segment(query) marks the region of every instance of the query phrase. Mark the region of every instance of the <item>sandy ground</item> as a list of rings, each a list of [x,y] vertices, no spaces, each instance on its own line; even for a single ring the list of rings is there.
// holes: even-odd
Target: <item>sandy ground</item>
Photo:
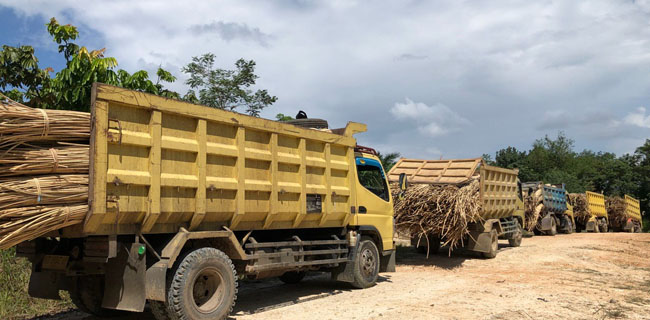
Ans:
[[[381,274],[380,281],[375,287],[363,290],[353,290],[347,284],[332,282],[323,274],[312,275],[299,284],[287,285],[275,280],[242,283],[233,319],[241,320],[248,319],[650,319],[650,234],[627,234],[623,233],[583,234],[526,238],[520,248],[508,248],[503,242],[497,258],[490,260],[484,260],[469,252],[456,252],[449,258],[446,251],[427,259],[410,248],[404,246],[398,250],[397,272]],[[89,320],[93,318],[75,311],[40,318],[49,320],[60,319]],[[121,318],[125,320],[150,320],[153,316],[140,314]]]

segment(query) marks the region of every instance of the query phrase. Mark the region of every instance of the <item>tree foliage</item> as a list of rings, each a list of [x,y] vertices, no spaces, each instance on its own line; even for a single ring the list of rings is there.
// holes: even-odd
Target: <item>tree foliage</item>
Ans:
[[[277,97],[269,95],[266,89],[254,91],[249,88],[254,85],[258,77],[254,72],[256,63],[252,60],[239,59],[235,64],[236,70],[230,70],[215,68],[215,54],[207,53],[203,55],[192,58],[192,62],[185,66],[182,70],[190,76],[186,82],[191,88],[184,98],[188,100],[212,107],[233,111],[242,106],[250,116],[258,116],[262,110],[277,101]]]
[[[391,170],[391,169],[397,162],[401,156],[400,153],[392,152],[394,153],[389,153],[384,155],[377,151],[377,155],[386,173],[387,172]]]

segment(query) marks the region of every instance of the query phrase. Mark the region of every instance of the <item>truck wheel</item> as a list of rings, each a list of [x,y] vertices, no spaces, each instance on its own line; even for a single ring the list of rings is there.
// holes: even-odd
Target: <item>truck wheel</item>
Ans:
[[[366,238],[362,238],[359,244],[354,261],[354,280],[351,285],[356,288],[362,289],[374,286],[376,283],[378,276],[380,264],[380,259],[377,247],[373,241]]]
[[[483,258],[490,259],[494,258],[497,256],[498,246],[498,234],[495,228],[490,231],[491,244],[490,247],[490,251],[481,253]]]
[[[175,268],[170,283],[167,295],[167,310],[172,319],[180,320],[219,319],[225,319],[231,312],[236,299],[237,290],[236,271],[230,258],[220,250],[208,247],[195,250],[186,255]]]
[[[608,232],[608,226],[606,222],[604,223],[599,223],[600,226],[599,227],[600,232],[604,232],[604,233]],[[603,221],[602,219],[601,222]]]
[[[423,237],[419,240],[420,244],[418,247],[418,241],[417,237],[411,238],[411,245],[416,248],[417,252],[426,255],[427,253],[430,255],[438,253],[440,248],[440,239],[436,236],[430,236],[427,244],[427,238]]]
[[[305,271],[289,271],[291,272],[286,272],[278,278],[282,281],[287,284],[295,284],[300,282],[305,277],[306,273]]]
[[[519,247],[521,244],[523,236],[523,231],[521,226],[518,220],[515,220],[517,230],[515,232],[513,236],[508,239],[509,245],[512,247]]]
[[[555,236],[557,233],[557,222],[555,218],[553,217],[551,217],[551,229],[545,233],[548,235],[553,236]]]
[[[71,300],[77,308],[86,313],[102,318],[116,317],[124,314],[127,312],[116,310],[103,308],[102,303],[104,291],[104,278],[101,276],[85,276],[83,277],[77,277],[73,289],[69,291]]]

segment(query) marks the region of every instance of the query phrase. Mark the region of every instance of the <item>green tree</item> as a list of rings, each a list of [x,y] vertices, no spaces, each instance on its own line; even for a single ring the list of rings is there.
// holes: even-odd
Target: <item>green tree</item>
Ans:
[[[60,25],[54,17],[46,25],[49,34],[58,45],[58,52],[62,54],[67,65],[52,78],[53,68],[40,69],[33,47],[29,46],[13,47],[4,45],[0,53],[0,87],[4,94],[15,100],[25,103],[30,106],[44,108],[89,111],[92,83],[100,82],[173,98],[180,98],[177,93],[164,89],[162,83],[175,81],[174,77],[166,70],[159,68],[157,74],[159,80],[155,83],[150,80],[147,72],[143,70],[131,74],[124,70],[116,70],[118,62],[115,58],[104,56],[105,49],[95,50],[90,50],[73,42],[79,35],[77,28],[71,25]]]
[[[256,63],[252,60],[239,59],[235,64],[236,70],[230,70],[215,68],[215,54],[207,53],[203,55],[192,58],[192,62],[185,66],[182,70],[190,76],[186,82],[191,88],[184,97],[186,100],[225,110],[234,111],[241,107],[245,108],[246,113],[253,116],[258,116],[262,110],[277,101],[277,97],[269,95],[266,89],[254,91],[249,87],[254,86],[258,77],[254,72]]]
[[[276,120],[279,121],[284,121],[293,120],[294,118],[290,116],[286,115],[282,114],[284,113],[279,113],[277,114],[276,115]]]
[[[387,172],[391,170],[391,169],[397,162],[401,156],[400,153],[392,152],[394,153],[389,153],[384,155],[377,151],[377,155],[386,173]]]
[[[644,220],[644,231],[650,231],[650,139],[646,139],[644,144],[636,149],[635,154],[638,161],[638,165],[635,169],[636,176],[639,178],[639,185],[636,194],[641,203],[641,210],[645,211]]]

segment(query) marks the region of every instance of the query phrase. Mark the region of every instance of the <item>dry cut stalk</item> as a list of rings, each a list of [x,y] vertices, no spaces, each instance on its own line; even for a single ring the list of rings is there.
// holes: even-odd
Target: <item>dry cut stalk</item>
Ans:
[[[55,173],[61,174],[80,173],[88,173],[89,169],[89,145],[71,144],[62,143],[49,148],[41,146],[25,145],[7,150],[0,150],[0,177],[16,176],[21,175],[35,175]]]
[[[11,100],[0,94],[0,148],[5,148],[14,147],[26,142],[45,141],[88,141],[90,136],[90,114],[83,112],[60,110],[50,110],[31,108]]]
[[[469,233],[468,224],[482,221],[481,212],[479,181],[475,179],[465,186],[459,187],[452,185],[429,185],[425,184],[413,185],[407,190],[402,200],[395,200],[395,215],[397,232],[408,234],[423,241],[428,240],[432,236],[442,239],[444,245],[448,245],[451,252],[458,244],[462,245],[464,239]]]
[[[84,219],[88,211],[88,207],[87,203],[77,203],[63,206],[59,205],[33,206],[0,210],[0,249],[6,249],[25,241],[31,240],[55,230],[81,223]]]
[[[571,193],[569,196],[569,202],[573,207],[574,214],[574,218],[577,224],[584,226],[586,225],[588,221],[591,217],[591,212],[590,212],[586,196],[585,194],[581,194]]]
[[[525,212],[525,219],[526,219],[524,228],[528,231],[532,231],[537,226],[539,222],[539,218],[545,216],[543,201],[543,189],[539,187],[533,194],[524,196]]]
[[[76,175],[54,175],[17,177],[0,179],[0,209],[14,208],[18,207],[49,204],[64,204],[87,201],[88,195],[88,175],[80,174]]]
[[[615,196],[613,197],[607,197],[605,204],[608,216],[609,223],[613,226],[617,228],[623,228],[627,221],[626,208],[626,204],[624,199],[620,197]]]

